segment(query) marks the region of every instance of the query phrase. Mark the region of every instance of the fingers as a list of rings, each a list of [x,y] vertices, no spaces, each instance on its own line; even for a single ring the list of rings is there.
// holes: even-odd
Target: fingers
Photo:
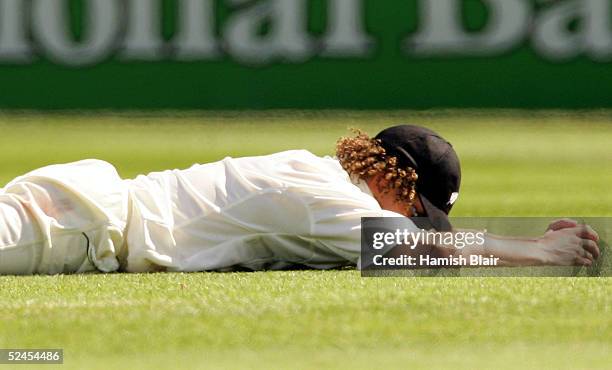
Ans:
[[[565,218],[563,219],[556,220],[549,225],[547,230],[550,230],[554,231],[567,228],[573,228],[578,226],[578,222],[574,220]]]
[[[591,253],[584,249],[580,249],[575,253],[577,253],[574,264],[577,266],[584,266],[588,267],[592,266],[593,262],[593,257]]]
[[[576,259],[576,263],[574,263],[578,266],[584,266],[588,267],[592,266],[592,264],[593,262],[587,258],[583,257],[577,257]]]
[[[576,257],[575,264],[579,266],[583,266],[590,267],[599,256],[599,249],[597,245],[594,241],[590,240],[582,240],[582,248]]]
[[[580,225],[566,230],[583,239],[587,240],[591,240],[595,242],[599,242],[599,237],[596,231],[592,229],[589,225],[583,224],[585,225]]]
[[[598,247],[597,243],[592,240],[588,239],[583,239],[581,242],[582,247],[591,258],[591,260],[599,258],[600,254],[599,245]]]

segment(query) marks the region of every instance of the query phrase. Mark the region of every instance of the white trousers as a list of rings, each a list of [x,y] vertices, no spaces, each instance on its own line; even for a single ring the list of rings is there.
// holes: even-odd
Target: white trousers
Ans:
[[[127,185],[119,176],[113,166],[103,161],[87,160],[68,164],[47,166],[17,178],[0,190],[0,275],[13,274],[49,274],[97,271],[109,272],[119,269],[119,257],[125,244],[124,238],[128,206]]]

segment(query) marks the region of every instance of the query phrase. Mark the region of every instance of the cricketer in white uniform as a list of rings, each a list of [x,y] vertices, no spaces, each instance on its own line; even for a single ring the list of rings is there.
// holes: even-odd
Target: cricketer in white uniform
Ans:
[[[190,169],[156,172],[126,180],[122,179],[111,164],[96,159],[44,167],[17,178],[0,190],[0,274],[44,274],[123,271],[132,272],[232,270],[242,268],[254,270],[291,268],[297,265],[321,269],[353,265],[361,266],[361,217],[385,217],[385,227],[420,232],[418,226],[444,232],[453,230],[448,215],[458,195],[461,176],[459,160],[451,144],[430,129],[409,125],[398,125],[383,130],[374,139],[361,132],[355,137],[341,138],[337,144],[336,157],[319,157],[305,150],[297,150],[256,157],[227,158],[214,163],[193,165]],[[560,220],[551,224],[542,238],[505,238],[487,234],[484,245],[461,249],[425,244],[423,252],[444,256],[459,254],[498,257],[506,266],[539,265],[591,265],[600,254],[597,233],[589,227],[570,220]],[[403,250],[401,245],[389,254]]]
[[[352,181],[336,159],[319,157],[305,150],[293,150],[265,156],[238,158],[227,158],[214,163],[193,165],[190,169],[155,172],[128,180],[121,179],[112,165],[101,160],[86,160],[73,163],[47,166],[17,178],[0,190],[0,274],[42,274],[125,271],[129,272],[222,270],[238,267],[253,269],[280,269],[297,264],[315,268],[330,268],[357,263],[360,255],[360,217],[402,217],[396,213],[382,209],[365,183]]]

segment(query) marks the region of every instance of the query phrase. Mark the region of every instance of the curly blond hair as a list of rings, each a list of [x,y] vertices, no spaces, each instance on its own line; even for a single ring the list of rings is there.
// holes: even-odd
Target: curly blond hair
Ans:
[[[397,200],[407,202],[409,209],[413,206],[416,194],[416,183],[418,176],[415,170],[411,167],[399,168],[397,158],[388,156],[387,157],[385,149],[380,145],[380,140],[372,139],[365,133],[354,128],[353,130],[357,136],[351,137],[341,137],[336,144],[336,156],[344,170],[354,179],[368,180],[370,178],[379,174],[382,175],[386,182],[378,184],[380,191],[388,192],[397,189]]]

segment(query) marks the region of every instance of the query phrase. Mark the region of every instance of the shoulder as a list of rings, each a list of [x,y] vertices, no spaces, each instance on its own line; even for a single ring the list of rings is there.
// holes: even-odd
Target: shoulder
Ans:
[[[226,158],[226,163],[244,169],[252,169],[269,174],[275,174],[283,176],[293,176],[309,178],[315,177],[324,182],[341,180],[348,181],[348,176],[342,168],[337,160],[331,157],[325,157],[319,156],[307,150],[289,150],[261,156],[234,158]]]
[[[280,152],[276,154],[277,158],[288,163],[294,164],[299,169],[305,171],[314,171],[323,173],[339,175],[343,178],[348,178],[348,176],[335,158],[328,156],[319,156],[307,150],[289,150],[291,151]]]
[[[313,153],[308,150],[302,149],[297,149],[293,150],[282,151],[265,156],[263,157],[280,161],[303,161],[313,163],[325,162],[334,161],[332,157],[325,157],[319,156]]]

